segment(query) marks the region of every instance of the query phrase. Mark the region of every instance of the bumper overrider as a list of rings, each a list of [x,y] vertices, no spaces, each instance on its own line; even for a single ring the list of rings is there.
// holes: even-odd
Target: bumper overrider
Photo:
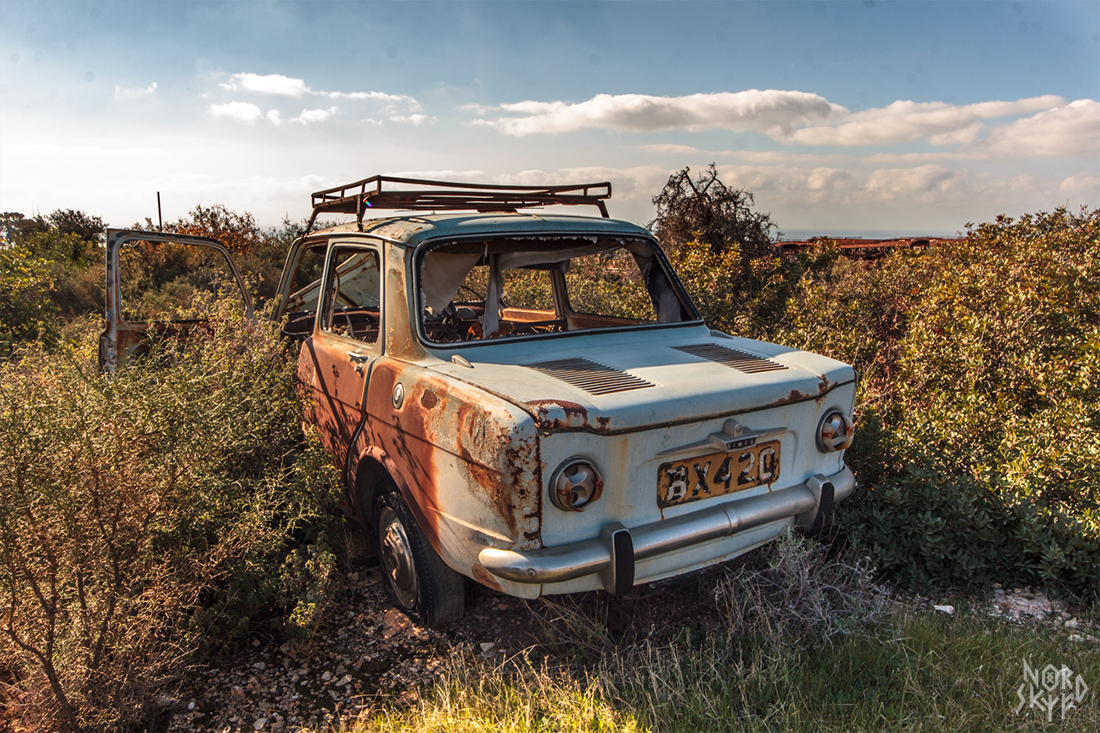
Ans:
[[[835,502],[849,496],[857,484],[849,468],[832,476],[815,475],[803,484],[745,498],[728,501],[670,519],[629,528],[620,523],[613,523],[604,527],[599,538],[531,551],[484,548],[479,554],[479,562],[494,576],[517,583],[538,584],[561,582],[598,573],[605,589],[613,595],[625,595],[634,586],[635,562],[706,542],[727,537],[779,520],[795,518],[795,525],[814,533],[827,526]]]

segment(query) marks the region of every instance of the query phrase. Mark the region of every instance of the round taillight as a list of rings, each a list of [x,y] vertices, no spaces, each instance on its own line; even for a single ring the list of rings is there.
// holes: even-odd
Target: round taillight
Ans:
[[[818,429],[816,443],[818,450],[825,453],[844,450],[851,445],[855,433],[850,419],[839,410],[831,410],[823,417]]]
[[[549,482],[549,495],[552,503],[561,510],[579,512],[600,497],[603,487],[603,481],[594,465],[586,459],[577,457],[567,460],[556,469]]]

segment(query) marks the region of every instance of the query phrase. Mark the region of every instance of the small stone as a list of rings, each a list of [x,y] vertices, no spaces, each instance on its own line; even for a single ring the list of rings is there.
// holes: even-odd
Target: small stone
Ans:
[[[187,710],[189,711],[193,711],[196,705],[194,701],[190,701],[187,706]]]
[[[252,665],[253,669],[260,671],[264,671],[266,668],[266,664],[261,661],[255,663]]]
[[[389,639],[410,628],[412,624],[409,618],[401,612],[394,609],[390,609],[385,612],[383,619],[384,628],[383,638]]]
[[[1068,637],[1071,642],[1081,643],[1085,641],[1085,636],[1078,634],[1073,634]]]
[[[267,725],[268,719],[261,717],[256,720],[253,725],[254,730],[259,731],[263,729]]]
[[[937,611],[949,615],[953,615],[955,612],[955,608],[950,605],[935,605],[934,608]]]
[[[488,652],[493,649],[496,643],[490,642],[481,642],[480,647],[482,652]]]
[[[321,677],[322,681],[327,682],[332,679],[332,675],[331,672],[327,671],[323,673]]]
[[[261,643],[258,639],[254,639],[251,643],[252,647],[257,648],[255,647],[260,647]]]
[[[1067,628],[1077,628],[1079,624],[1078,619],[1074,618],[1070,618],[1065,622],[1064,626]]]

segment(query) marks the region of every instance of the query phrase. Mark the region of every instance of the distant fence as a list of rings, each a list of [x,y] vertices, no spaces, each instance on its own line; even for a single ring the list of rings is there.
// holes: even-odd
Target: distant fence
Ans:
[[[782,251],[790,253],[806,247],[818,245],[828,239],[846,256],[858,259],[872,259],[881,257],[896,249],[922,249],[943,243],[963,241],[963,238],[939,237],[907,237],[888,239],[814,237],[806,240],[788,241],[777,241],[774,246]]]

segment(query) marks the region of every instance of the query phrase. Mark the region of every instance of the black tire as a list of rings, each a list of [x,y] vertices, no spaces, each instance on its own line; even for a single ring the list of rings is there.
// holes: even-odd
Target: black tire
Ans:
[[[464,611],[464,577],[444,563],[431,546],[396,487],[391,484],[382,488],[375,501],[373,520],[377,537],[380,565],[387,593],[398,607],[428,626],[434,626],[460,618]]]

